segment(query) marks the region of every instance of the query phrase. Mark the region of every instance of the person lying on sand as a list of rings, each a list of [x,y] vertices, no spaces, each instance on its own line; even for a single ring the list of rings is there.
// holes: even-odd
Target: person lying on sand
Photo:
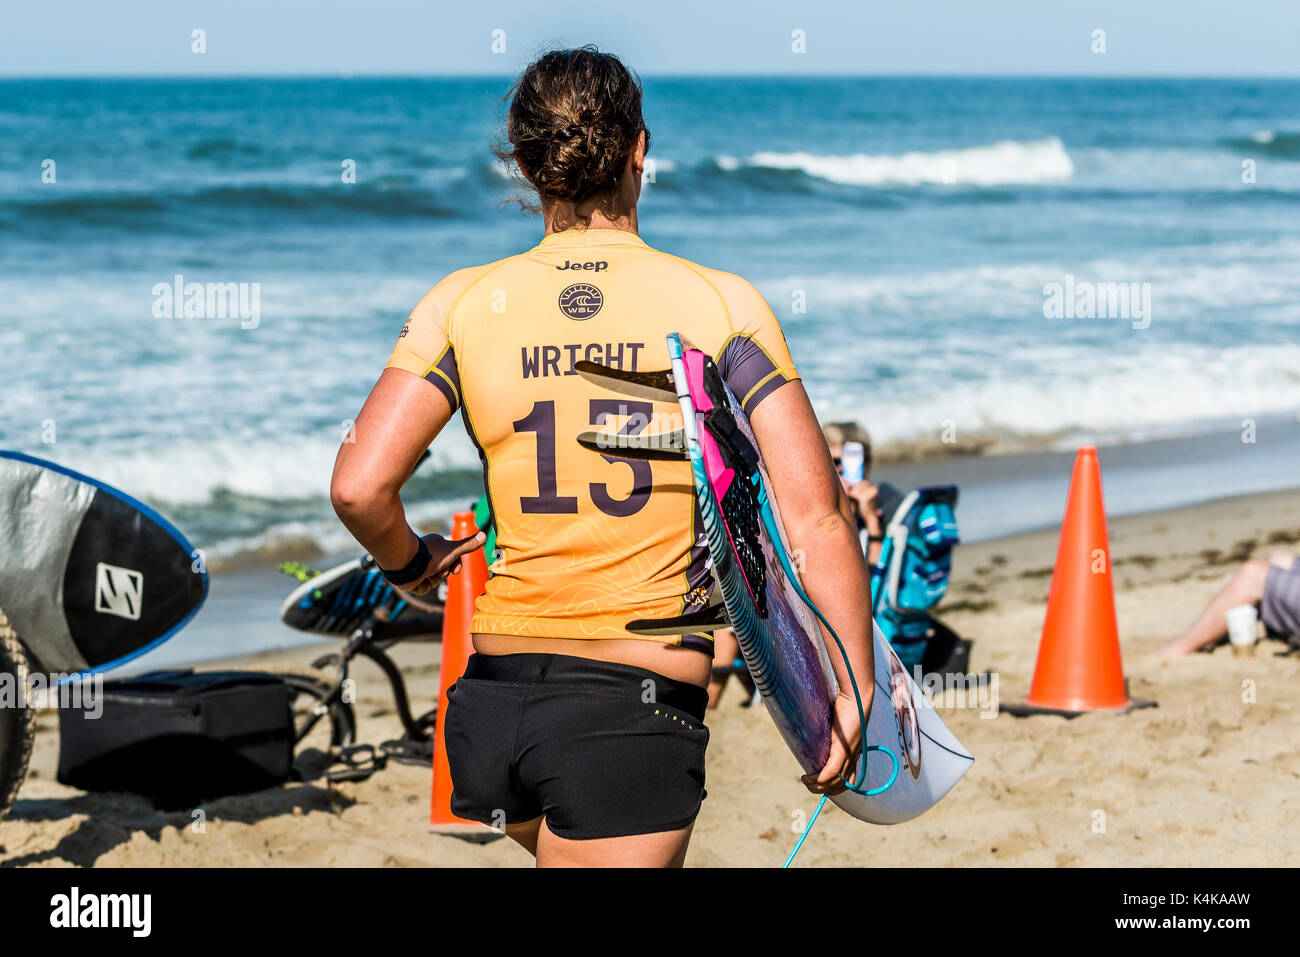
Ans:
[[[1284,637],[1300,634],[1300,563],[1291,551],[1279,550],[1272,553],[1268,561],[1252,560],[1244,563],[1229,582],[1180,636],[1159,651],[1162,656],[1176,658],[1200,650],[1208,650],[1227,639],[1226,613],[1229,609],[1242,605],[1256,605],[1269,635]]]

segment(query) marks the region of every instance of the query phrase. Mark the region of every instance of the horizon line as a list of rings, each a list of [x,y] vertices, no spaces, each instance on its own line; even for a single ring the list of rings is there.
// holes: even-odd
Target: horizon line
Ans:
[[[1300,74],[1252,73],[1034,73],[887,72],[875,73],[840,72],[791,73],[773,72],[637,72],[642,79],[755,79],[788,80],[875,79],[931,79],[1152,80],[1300,80]],[[487,73],[354,72],[212,73],[7,73],[0,71],[0,81],[19,80],[366,80],[377,79],[514,80],[519,72]]]
[[[741,69],[734,72],[640,72],[636,74],[643,79],[1272,79],[1300,81],[1300,73],[1036,73],[940,73],[912,72],[880,73],[820,72],[813,73],[747,72]],[[0,70],[0,82],[9,79],[515,79],[520,72],[486,73],[349,72],[344,70],[327,73],[43,73],[6,73]]]

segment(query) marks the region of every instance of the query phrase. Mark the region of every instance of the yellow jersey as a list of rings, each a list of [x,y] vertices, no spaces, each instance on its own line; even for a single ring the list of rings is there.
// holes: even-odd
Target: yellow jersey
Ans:
[[[672,618],[705,607],[712,583],[687,461],[627,460],[590,450],[577,443],[580,432],[656,432],[681,424],[677,404],[635,399],[588,382],[574,366],[582,359],[636,372],[668,368],[666,335],[677,331],[711,356],[748,414],[777,387],[798,377],[779,326],[764,298],[747,280],[652,249],[634,233],[610,229],[574,229],[548,235],[527,253],[452,273],[423,297],[402,329],[387,367],[404,370],[429,381],[463,417],[465,428],[479,451],[500,554],[484,594],[478,600],[472,628],[477,633],[592,639],[641,637],[625,630],[631,620]]]

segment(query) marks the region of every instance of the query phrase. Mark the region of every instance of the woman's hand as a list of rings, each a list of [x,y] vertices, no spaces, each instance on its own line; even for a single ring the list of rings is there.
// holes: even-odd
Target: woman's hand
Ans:
[[[846,692],[842,691],[837,694],[832,706],[830,753],[827,763],[819,773],[802,775],[801,780],[811,793],[835,795],[843,792],[855,772],[861,747],[862,734],[857,703],[851,689]],[[873,688],[870,684],[865,690],[862,714],[869,715]]]
[[[863,522],[869,524],[877,520],[877,511],[878,487],[867,480],[850,485],[846,485],[846,491],[855,508],[856,512]]]
[[[424,574],[414,582],[400,587],[417,596],[424,595],[434,588],[449,574],[460,570],[462,557],[482,547],[486,539],[485,532],[479,531],[473,536],[459,540],[450,540],[438,534],[429,534],[421,537],[431,556]]]

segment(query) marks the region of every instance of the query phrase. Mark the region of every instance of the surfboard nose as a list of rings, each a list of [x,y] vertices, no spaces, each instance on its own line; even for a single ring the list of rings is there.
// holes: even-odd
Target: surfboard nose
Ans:
[[[200,554],[170,522],[147,505],[110,486],[52,462],[14,452],[0,451],[0,593],[4,593],[6,612],[25,636],[42,670],[58,674],[107,669],[137,657],[174,635],[200,608],[208,591],[208,576]]]

